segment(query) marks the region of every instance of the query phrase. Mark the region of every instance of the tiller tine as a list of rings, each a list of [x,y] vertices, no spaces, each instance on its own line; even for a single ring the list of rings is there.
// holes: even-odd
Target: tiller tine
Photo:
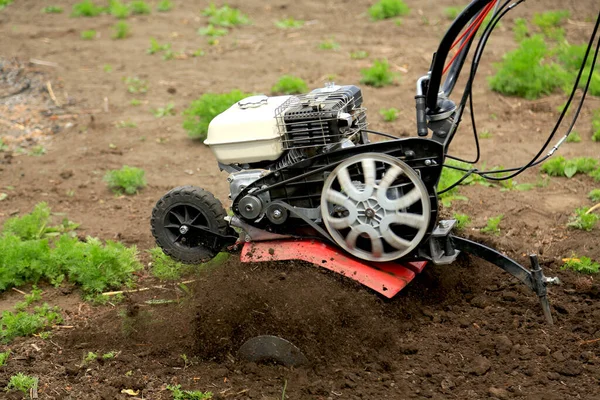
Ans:
[[[279,240],[275,241],[255,242],[245,243],[241,254],[241,262],[255,262],[293,260],[302,260],[345,276],[358,282],[372,289],[388,298],[392,298],[412,281],[425,267],[427,261],[397,263],[391,262],[369,264],[365,261],[352,257],[329,245],[318,241],[308,240]]]

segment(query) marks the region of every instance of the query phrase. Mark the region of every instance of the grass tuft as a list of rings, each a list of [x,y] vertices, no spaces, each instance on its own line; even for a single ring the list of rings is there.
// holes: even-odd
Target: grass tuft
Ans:
[[[82,2],[74,4],[72,8],[72,12],[71,17],[94,17],[99,15],[104,12],[104,8],[95,4],[92,0],[83,0]]]
[[[238,9],[225,5],[221,7],[216,7],[215,3],[211,3],[210,6],[205,9],[202,14],[209,17],[209,23],[213,25],[225,27],[230,27],[249,24],[250,20],[247,16]]]
[[[132,14],[137,15],[144,15],[151,14],[151,8],[145,1],[141,0],[135,0],[130,2],[128,6],[129,6],[130,9]]]
[[[2,367],[6,365],[10,355],[10,350],[8,350],[4,352],[0,352],[0,367]]]
[[[385,122],[392,122],[396,120],[397,120],[399,114],[399,110],[395,108],[391,108],[387,109],[384,109],[380,110],[380,114],[383,118]]]
[[[360,82],[369,86],[378,87],[382,87],[386,86],[391,85],[395,82],[396,74],[391,71],[389,64],[387,60],[375,60],[371,68],[363,69],[361,71],[362,78]]]
[[[81,32],[81,39],[86,40],[93,40],[95,37],[96,39],[97,32],[94,30],[87,30]]]
[[[274,22],[276,26],[281,29],[291,29],[300,28],[304,25],[305,21],[301,20],[296,20],[292,17],[290,17],[285,19]]]
[[[370,15],[371,19],[375,21],[397,17],[406,15],[410,12],[410,8],[407,6],[403,0],[380,0],[379,2],[371,6],[368,10],[368,14]]]
[[[299,94],[308,91],[308,87],[305,81],[301,78],[290,75],[285,75],[280,77],[278,81],[271,89],[271,93],[284,94]]]
[[[160,12],[166,12],[170,11],[173,7],[173,5],[172,1],[168,0],[162,0],[158,3],[157,7],[157,11]]]
[[[455,213],[454,212],[453,217],[457,222],[456,225],[456,229],[459,230],[463,230],[467,228],[467,226],[471,224],[471,219],[467,214]]]
[[[113,27],[114,32],[112,37],[117,40],[124,39],[130,35],[130,29],[129,25],[125,22],[123,21],[118,21]]]
[[[139,189],[146,187],[145,173],[142,169],[125,165],[119,170],[110,170],[105,174],[104,179],[107,183],[110,189],[111,189],[117,194],[125,194],[132,195],[137,193]]]
[[[197,33],[202,36],[207,36],[213,38],[227,35],[228,31],[227,29],[223,28],[218,28],[211,24],[210,23],[207,27],[198,29]]]
[[[566,140],[567,143],[579,143],[583,140],[582,139],[579,133],[575,131],[572,131],[569,135]]]
[[[219,94],[211,93],[207,93],[203,95],[198,99],[192,102],[188,108],[183,113],[184,117],[183,127],[187,132],[190,138],[205,140],[207,134],[209,125],[212,119],[239,101],[250,95],[238,90],[232,90],[231,92]]]
[[[125,19],[129,16],[131,12],[129,7],[125,4],[121,2],[118,0],[110,0],[109,3],[108,12],[113,16],[118,19]]]

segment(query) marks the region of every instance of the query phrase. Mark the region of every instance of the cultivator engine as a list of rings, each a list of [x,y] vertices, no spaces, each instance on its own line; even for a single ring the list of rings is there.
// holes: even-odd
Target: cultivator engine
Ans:
[[[339,86],[332,83],[300,96],[253,96],[240,101],[212,120],[205,143],[213,150],[221,170],[229,173],[231,213],[227,214],[218,200],[206,190],[191,186],[179,187],[168,192],[157,204],[152,213],[152,230],[158,244],[166,253],[183,262],[196,263],[212,258],[221,250],[240,250],[243,262],[300,259],[348,276],[391,298],[418,274],[427,263],[452,264],[461,251],[483,258],[516,277],[539,296],[546,319],[552,323],[546,292],[547,282],[535,256],[531,255],[531,269],[526,268],[491,248],[453,235],[454,220],[439,220],[437,187],[449,146],[458,126],[476,69],[475,63],[461,103],[456,104],[449,98],[476,32],[487,13],[493,13],[494,18],[482,36],[483,46],[496,23],[508,9],[496,0],[475,0],[459,16],[447,33],[434,57],[430,71],[417,82],[416,105],[417,138],[398,138],[369,130],[361,90],[355,86]],[[445,63],[451,47],[457,43],[461,45],[451,63]],[[372,135],[382,135],[390,140],[371,142]],[[466,34],[456,39],[467,23]],[[443,85],[441,79],[447,69],[448,75]]]

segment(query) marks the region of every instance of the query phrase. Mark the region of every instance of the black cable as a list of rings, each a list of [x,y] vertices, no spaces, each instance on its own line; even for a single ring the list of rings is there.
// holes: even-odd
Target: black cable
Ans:
[[[366,129],[362,130],[365,132],[374,134],[393,139],[399,139],[398,137],[388,134],[381,132]]]
[[[470,169],[470,170],[459,168],[454,168],[462,171],[466,171],[467,173],[463,175],[460,179],[448,187],[438,192],[437,193],[438,196],[453,189],[459,185],[470,176],[474,173],[476,173],[476,169]]]

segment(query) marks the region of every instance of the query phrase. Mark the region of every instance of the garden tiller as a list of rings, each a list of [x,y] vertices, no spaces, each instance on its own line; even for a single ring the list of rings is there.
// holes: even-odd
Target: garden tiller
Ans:
[[[440,220],[437,187],[445,160],[453,157],[446,153],[461,120],[485,44],[498,21],[521,1],[474,0],[456,19],[440,43],[428,73],[416,82],[416,137],[400,138],[369,130],[361,90],[357,86],[328,84],[307,94],[269,97],[262,95],[249,97],[236,103],[211,121],[205,143],[215,154],[220,169],[227,172],[232,204],[229,216],[218,200],[206,190],[192,186],[177,187],[159,199],[152,213],[152,232],[159,246],[172,258],[188,263],[198,263],[212,258],[220,251],[241,249],[241,261],[246,262],[281,260],[304,260],[354,279],[386,297],[393,297],[430,263],[451,265],[462,251],[493,263],[518,279],[539,297],[546,320],[552,323],[546,288],[549,279],[545,277],[535,255],[530,256],[531,268],[526,268],[492,248],[452,234],[456,220]],[[470,75],[460,103],[456,104],[450,97],[478,30],[487,15],[493,16],[479,40],[472,59]],[[465,175],[478,174],[492,180],[506,179],[540,163],[554,152],[556,146],[544,158],[539,155],[524,167],[500,171],[465,170]],[[597,25],[585,55],[591,57]],[[373,135],[383,136],[388,140],[371,142]]]

